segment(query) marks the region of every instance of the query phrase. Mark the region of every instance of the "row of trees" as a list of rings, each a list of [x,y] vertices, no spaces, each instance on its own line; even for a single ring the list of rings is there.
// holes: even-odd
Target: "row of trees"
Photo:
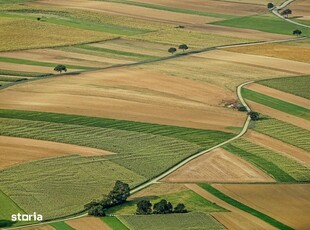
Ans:
[[[102,200],[94,200],[84,206],[85,209],[88,210],[88,214],[90,215],[97,216],[105,216],[105,213],[106,209],[117,205],[123,204],[127,199],[130,195],[130,190],[129,185],[125,183],[117,180],[113,188],[107,196],[104,196]]]
[[[139,215],[159,214],[181,213],[186,213],[188,212],[184,204],[180,203],[175,207],[173,207],[173,205],[171,203],[164,199],[162,199],[162,200],[157,203],[156,202],[153,206],[152,203],[148,200],[142,200],[137,203],[137,207],[136,214]]]
[[[190,48],[185,44],[181,44],[183,45],[179,45],[178,49],[183,50],[183,52],[188,49]],[[172,55],[178,50],[176,48],[172,47],[168,49],[168,52],[172,54]]]

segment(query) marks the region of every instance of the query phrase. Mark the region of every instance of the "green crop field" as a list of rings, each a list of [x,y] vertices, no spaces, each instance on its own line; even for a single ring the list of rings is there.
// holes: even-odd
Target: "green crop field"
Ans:
[[[54,223],[49,224],[55,229],[58,230],[74,230],[74,228],[73,228],[64,222],[56,222]]]
[[[245,88],[242,88],[242,96],[245,98],[250,100],[264,105],[281,111],[307,120],[310,120],[310,110],[300,106],[298,106],[282,100],[268,96]]]
[[[288,23],[282,19],[270,14],[267,15],[251,16],[235,18],[226,20],[225,21],[221,21],[210,23],[211,24],[226,26],[233,27],[251,29],[257,30],[265,32],[281,34],[285,34],[292,35],[293,30],[299,29],[303,31],[303,35],[310,35],[310,31],[306,29],[303,27]]]
[[[1,185],[1,189],[24,210],[28,213],[36,212],[42,214],[45,220],[68,215],[82,211],[84,205],[94,199],[100,199],[103,194],[107,194],[112,188],[116,180],[121,180],[130,184],[131,188],[132,187],[146,180],[145,178],[127,169],[112,162],[101,156],[97,157],[85,157],[74,155],[65,157],[51,158],[22,164],[11,168],[0,171]]]
[[[265,148],[250,142],[244,139],[238,139],[224,146],[225,149],[239,156],[252,163],[276,179],[277,181],[282,182],[308,181],[310,181],[310,168],[303,165],[281,154]]]
[[[301,76],[297,77],[291,77],[285,78],[271,79],[259,81],[258,83],[266,86],[280,90],[289,93],[302,97],[306,98],[310,100],[310,92],[309,88],[310,82],[310,76]]]
[[[117,217],[110,216],[110,217],[107,216],[105,217],[100,218],[106,223],[113,229],[118,230],[128,230],[128,228],[121,222],[117,219]]]
[[[188,156],[217,144],[234,136],[234,134],[220,131],[203,130],[179,127],[118,120],[71,115],[25,111],[9,110],[1,110],[0,113],[1,120],[0,135],[23,137],[67,143],[98,148],[117,153],[118,154],[106,156],[110,160],[126,167],[148,178],[154,177]]]
[[[149,229],[147,230],[170,229],[183,229],[206,230],[220,230],[226,228],[219,223],[211,216],[205,213],[198,212],[196,213],[174,214],[150,215],[128,215],[120,216],[119,218],[129,229],[134,230]]]
[[[7,82],[16,82],[21,81],[29,79],[27,78],[15,76],[4,76],[0,75],[0,81]]]
[[[231,205],[236,207],[259,218],[260,219],[270,224],[278,229],[287,230],[293,230],[292,228],[278,221],[277,220],[248,206],[243,204],[236,200],[226,195],[220,191],[208,184],[199,184],[200,188],[201,187],[210,193],[224,201]]]
[[[293,125],[292,124],[281,121],[268,117],[266,117],[266,119],[259,120],[255,122],[254,129],[255,130],[264,134],[280,140],[287,143],[303,149],[307,151],[310,151],[310,131],[301,128]]]
[[[159,202],[161,199],[165,199],[171,203],[174,207],[179,203],[183,203],[186,207],[189,212],[220,212],[226,210],[202,197],[194,192],[190,190],[186,190],[176,193],[157,196],[145,197],[137,198],[126,203],[120,206],[117,206],[113,208],[109,209],[108,213],[112,213],[118,215],[126,215],[135,214],[136,210],[136,204],[142,199],[146,199],[150,200],[152,204]]]

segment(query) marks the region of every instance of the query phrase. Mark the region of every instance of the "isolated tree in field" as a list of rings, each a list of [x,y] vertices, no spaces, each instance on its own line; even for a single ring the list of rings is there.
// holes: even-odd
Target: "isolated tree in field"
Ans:
[[[286,16],[287,19],[288,17],[289,16],[287,15],[292,14],[292,10],[288,9],[286,9],[280,13],[282,14],[280,15]]]
[[[298,29],[297,29],[293,31],[293,35],[300,36],[302,33],[302,31]]]
[[[154,204],[153,209],[153,213],[156,214],[165,214],[172,213],[173,211],[173,207],[171,203],[164,199],[163,199],[159,202]]]
[[[178,47],[178,48],[183,50],[183,52],[188,49],[188,46],[185,44],[183,44]]]
[[[148,200],[142,200],[137,203],[137,207],[136,214],[139,215],[144,215],[151,214],[152,212],[152,205],[150,201]]]
[[[179,203],[179,205],[178,203],[176,207],[175,207],[173,212],[176,213],[187,213],[188,212],[184,204],[183,203]]]
[[[274,4],[272,3],[268,3],[267,6],[268,9],[272,9],[274,6]]]
[[[178,50],[176,48],[172,47],[168,49],[168,52],[172,54],[172,55]]]
[[[252,111],[247,114],[250,116],[251,120],[255,121],[259,119],[259,113],[257,112]]]
[[[54,69],[54,71],[59,72],[61,75],[62,71],[67,72],[67,70],[66,66],[62,65],[57,65]]]

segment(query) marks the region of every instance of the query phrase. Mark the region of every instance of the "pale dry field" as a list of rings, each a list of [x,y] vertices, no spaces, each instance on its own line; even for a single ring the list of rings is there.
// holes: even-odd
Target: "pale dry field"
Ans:
[[[95,217],[81,217],[83,218],[79,218],[65,221],[66,225],[67,224],[76,230],[112,230],[106,223],[99,218]]]
[[[262,85],[256,83],[252,83],[245,86],[245,88],[247,88],[253,91],[261,93],[268,96],[282,100],[299,106],[310,109],[310,100],[291,94],[272,88]]]
[[[308,63],[310,63],[310,47],[301,46],[297,46],[289,45],[284,43],[282,44],[270,44],[256,45],[241,47],[229,48],[225,50],[229,51],[247,54],[251,54],[265,56],[291,60],[303,62]]]
[[[223,101],[228,101],[235,100],[236,96],[230,91],[211,84],[198,82],[166,75],[156,72],[144,71],[127,68],[118,68],[109,70],[89,72],[71,76],[55,77],[31,82],[18,85],[5,89],[0,92],[0,107],[9,109],[30,110],[73,114],[148,122],[153,123],[166,124],[206,129],[224,130],[229,126],[242,126],[245,118],[245,114],[223,107]]]
[[[250,100],[246,100],[251,109],[258,112],[288,123],[290,123],[296,126],[300,127],[304,129],[310,130],[310,122],[305,119],[300,118],[296,116],[292,115],[289,114],[273,108],[263,105],[259,103],[254,102]]]
[[[18,164],[30,161],[36,160],[53,157],[76,154],[87,156],[91,156],[113,154],[110,152],[106,151],[92,148],[60,143],[55,142],[45,141],[23,138],[0,136],[0,146],[1,150],[0,159],[0,169],[12,166]]]
[[[209,0],[181,0],[183,1],[175,0],[136,0],[136,2],[140,2],[149,3],[157,5],[161,5],[170,7],[179,8],[189,9],[208,12],[224,14],[231,15],[243,16],[259,14],[268,12],[267,11],[266,7],[259,5],[248,4],[244,4],[236,2],[221,1]]]
[[[274,179],[255,167],[255,166],[223,149],[219,148],[203,155],[195,159],[171,174],[162,180],[168,182],[239,182],[243,183],[248,182],[274,182]]]
[[[253,5],[254,4],[267,6],[266,5],[271,1],[267,0],[215,0],[219,2],[223,1],[234,2],[249,4]],[[275,4],[279,4],[283,2],[283,0],[273,0],[272,2]]]
[[[296,229],[302,229],[306,230],[310,228],[310,224],[309,220],[310,216],[310,184],[241,184],[218,184],[213,186],[220,190],[220,191],[244,204],[249,206],[272,217],[285,224]]]
[[[294,2],[292,2],[289,6],[289,7],[292,11],[292,16],[297,16],[299,20],[300,19],[305,20],[310,20],[310,4],[309,0],[298,0]]]
[[[54,68],[52,67],[37,66],[31,65],[19,64],[3,62],[0,62],[0,69],[2,70],[6,70],[17,71],[15,70],[26,72],[30,72],[47,73],[55,73]],[[76,71],[80,71],[80,69],[68,69],[68,72]]]
[[[168,23],[202,24],[216,21],[221,20],[218,18],[208,17],[196,15],[186,14],[160,10],[142,7],[131,5],[126,5],[117,3],[109,2],[98,1],[86,0],[70,0],[72,1],[60,0],[56,1],[50,0],[40,0],[31,4],[45,6],[59,6],[69,8],[87,10],[116,15],[128,16],[129,17],[152,21],[156,21]]]
[[[270,149],[277,152],[281,153],[286,156],[295,160],[305,165],[310,165],[310,156],[308,152],[304,150],[294,146],[268,136],[261,133],[256,132],[252,130],[248,130],[246,134],[245,133],[245,138],[249,140],[254,143]]]
[[[258,218],[231,205],[218,198],[197,185],[195,184],[186,184],[187,187],[208,200],[215,203],[220,206],[230,211],[231,212],[219,212],[211,213],[212,216],[224,225],[227,229],[246,230],[266,230],[266,229],[270,230],[277,229],[272,226]]]

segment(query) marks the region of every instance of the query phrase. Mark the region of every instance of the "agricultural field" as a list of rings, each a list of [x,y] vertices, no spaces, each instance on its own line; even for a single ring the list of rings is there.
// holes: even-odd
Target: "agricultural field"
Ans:
[[[67,220],[65,223],[71,227],[76,230],[96,230],[100,229],[105,230],[112,230],[112,228],[110,228],[108,224],[107,224],[99,218],[95,217],[85,217],[83,218],[74,219],[70,220]]]
[[[218,222],[211,216],[205,213],[201,213],[196,213],[180,214],[158,215],[148,215],[144,216],[128,215],[121,216],[119,217],[122,222],[132,230],[147,229],[153,230],[160,229],[195,229],[199,230],[206,229],[225,229],[225,227]]]

